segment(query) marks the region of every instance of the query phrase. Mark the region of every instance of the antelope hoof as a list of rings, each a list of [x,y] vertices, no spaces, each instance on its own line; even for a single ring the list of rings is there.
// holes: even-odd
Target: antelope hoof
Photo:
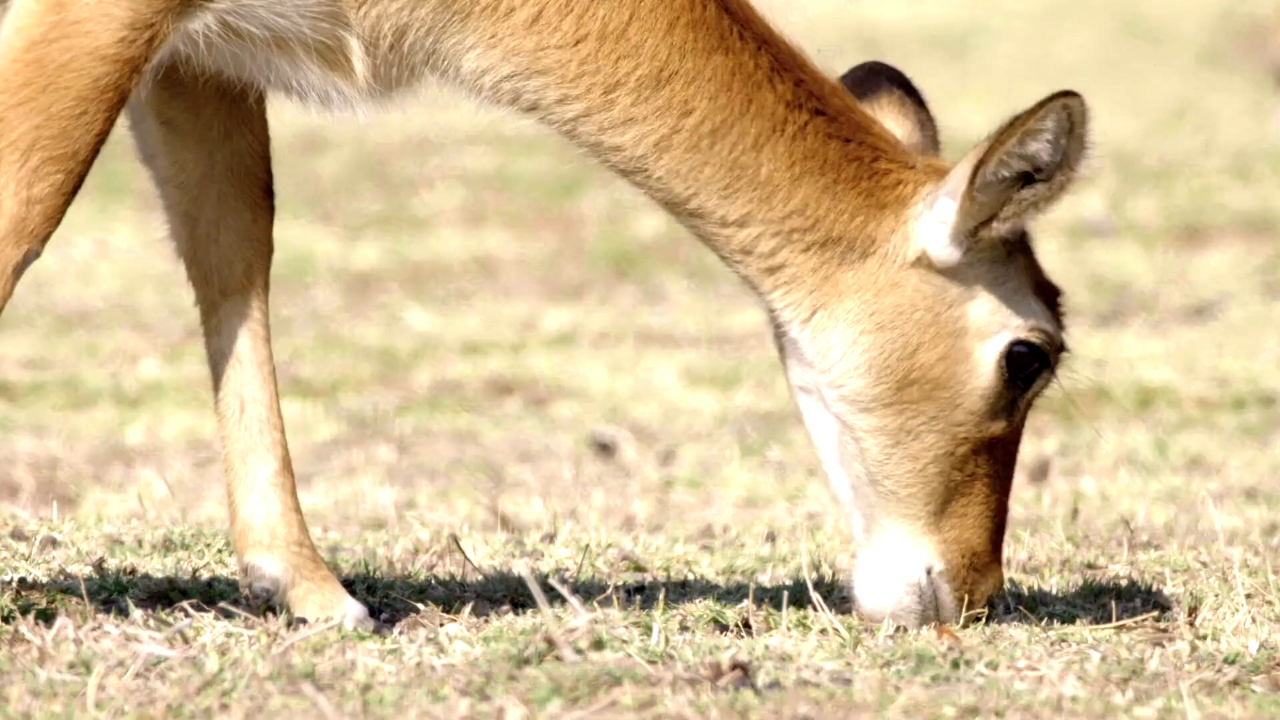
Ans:
[[[370,632],[377,630],[377,625],[364,605],[350,596],[333,575],[326,571],[316,577],[303,577],[277,561],[259,559],[242,564],[241,589],[256,606],[269,605],[286,610],[297,619],[320,623],[339,620],[345,629]]]

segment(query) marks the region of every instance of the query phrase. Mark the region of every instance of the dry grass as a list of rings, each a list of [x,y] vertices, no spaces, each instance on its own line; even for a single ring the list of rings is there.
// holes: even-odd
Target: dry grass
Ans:
[[[887,634],[850,614],[841,584],[850,549],[784,387],[762,315],[728,273],[650,203],[537,128],[434,92],[362,121],[274,108],[280,206],[273,316],[284,403],[304,503],[318,540],[352,586],[396,631],[372,637],[288,625],[243,603],[235,588],[207,379],[189,293],[163,235],[157,204],[125,134],[117,132],[44,259],[27,276],[0,324],[0,711],[5,716],[133,715],[696,716],[990,715],[1263,716],[1280,712],[1280,243],[1280,141],[1270,126],[1277,98],[1253,42],[1270,2],[1197,2],[1050,0],[1043,2],[773,3],[766,8],[833,74],[872,56],[896,63],[917,80],[939,116],[951,156],[1009,113],[1060,87],[1078,88],[1092,103],[1097,139],[1089,180],[1038,228],[1041,259],[1067,292],[1074,359],[1031,421],[1006,544],[1010,586],[987,624],[948,634]],[[548,603],[541,611],[521,570],[527,563]],[[834,612],[816,613],[806,579]]]

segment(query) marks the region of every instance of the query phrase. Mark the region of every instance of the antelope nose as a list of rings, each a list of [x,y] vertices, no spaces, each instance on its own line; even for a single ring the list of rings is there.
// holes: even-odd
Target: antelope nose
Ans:
[[[855,606],[865,618],[874,622],[888,621],[913,629],[935,623],[953,621],[953,604],[950,591],[942,575],[932,567],[927,567],[913,580],[869,590],[866,585],[854,585]]]
[[[886,552],[874,547],[860,553],[855,566],[853,593],[856,610],[867,620],[878,623],[886,621],[913,629],[934,623],[954,621],[955,603],[945,570],[934,558],[926,555],[906,556],[900,552]]]

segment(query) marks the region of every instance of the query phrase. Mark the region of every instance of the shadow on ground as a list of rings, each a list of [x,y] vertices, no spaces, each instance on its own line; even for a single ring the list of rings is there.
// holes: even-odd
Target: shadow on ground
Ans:
[[[89,606],[101,612],[128,616],[133,609],[160,613],[184,605],[191,610],[225,615],[260,615],[269,610],[250,605],[234,579],[220,576],[204,577],[155,576],[147,574],[109,573],[82,577],[70,574],[42,583],[21,578],[0,584],[0,622],[11,623],[19,616],[33,616],[38,622],[52,622],[59,613]],[[526,612],[537,608],[532,592],[521,574],[493,571],[474,577],[421,576],[396,578],[368,572],[347,575],[342,584],[386,624],[394,624],[428,606],[448,615],[468,611],[477,616]],[[1080,586],[1062,590],[1010,586],[988,606],[988,622],[995,624],[1078,625],[1113,623],[1150,615],[1163,616],[1175,609],[1170,597],[1152,585],[1130,579],[1098,581],[1086,579]],[[722,582],[699,578],[675,580],[650,577],[619,578],[608,582],[597,579],[561,580],[561,585],[588,605],[648,610],[662,603],[669,608],[706,600],[733,607],[753,598],[757,609],[779,609],[812,606],[810,591],[802,577],[785,584],[759,586],[737,581]],[[814,582],[813,589],[838,615],[852,613],[852,604],[846,587],[837,581]],[[551,605],[561,605],[567,601],[542,575],[535,576]]]

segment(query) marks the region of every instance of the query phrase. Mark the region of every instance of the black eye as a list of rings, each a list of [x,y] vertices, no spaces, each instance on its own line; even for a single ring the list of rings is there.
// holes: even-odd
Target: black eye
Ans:
[[[1031,389],[1044,373],[1052,369],[1052,361],[1047,351],[1037,344],[1026,341],[1015,341],[1007,347],[1004,358],[1004,369],[1007,383],[1019,393],[1026,393]]]

